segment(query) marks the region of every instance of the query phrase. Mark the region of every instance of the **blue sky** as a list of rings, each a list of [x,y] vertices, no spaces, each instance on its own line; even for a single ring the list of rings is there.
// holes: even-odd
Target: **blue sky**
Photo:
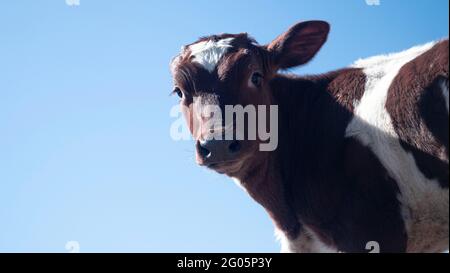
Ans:
[[[265,212],[228,178],[195,166],[193,141],[174,142],[170,137],[169,128],[174,119],[168,114],[177,99],[168,95],[172,88],[168,63],[181,47],[202,35],[226,32],[248,32],[262,44],[268,42],[298,20],[321,19],[332,23],[330,39],[312,63],[294,71],[300,73],[318,73],[349,65],[358,58],[405,49],[418,44],[448,36],[448,0],[381,0],[380,6],[368,6],[364,0],[314,0],[270,1],[266,0],[192,1],[130,1],[80,0],[80,6],[68,6],[64,0],[30,1],[16,0],[0,2],[0,252],[65,252],[66,241],[78,241],[82,252],[275,252],[280,249],[274,238],[272,224]]]

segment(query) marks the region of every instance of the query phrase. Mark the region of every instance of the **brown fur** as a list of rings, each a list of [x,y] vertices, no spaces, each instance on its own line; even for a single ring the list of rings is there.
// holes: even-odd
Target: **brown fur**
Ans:
[[[449,187],[449,133],[448,129],[449,119],[439,82],[448,80],[449,75],[448,58],[448,39],[437,44],[430,50],[402,67],[389,90],[386,107],[392,119],[393,124],[404,148],[412,152],[420,170],[430,179],[437,179],[443,187]]]
[[[353,103],[363,96],[366,79],[361,69],[353,68],[338,70],[319,76],[302,77],[279,74],[278,70],[295,66],[308,62],[326,41],[329,28],[327,23],[314,21],[298,24],[266,46],[259,46],[246,34],[224,34],[201,38],[198,42],[234,37],[233,46],[221,60],[214,71],[210,73],[196,63],[191,62],[189,44],[172,64],[175,85],[183,91],[181,105],[192,106],[193,97],[206,98],[213,95],[222,109],[226,105],[279,105],[279,146],[274,152],[262,152],[257,149],[260,140],[243,142],[243,149],[238,159],[209,167],[219,172],[238,179],[253,199],[263,206],[279,229],[292,241],[306,230],[312,230],[325,245],[341,251],[364,252],[367,241],[378,241],[384,252],[406,252],[407,237],[397,197],[399,190],[395,180],[391,177],[371,150],[352,138],[345,138],[345,131],[353,115]],[[422,171],[430,177],[437,177],[443,187],[448,187],[448,115],[444,115],[445,108],[438,93],[435,81],[438,76],[448,79],[448,40],[404,67],[390,90],[386,107],[393,118],[395,128],[406,148],[412,151]],[[251,88],[246,83],[255,70],[263,74],[263,82],[260,88]],[[191,107],[185,116],[196,141],[204,135],[191,126],[197,110]],[[428,64],[431,58],[435,66],[429,71]],[[421,78],[415,78],[416,70],[420,70]],[[197,157],[198,164],[203,165],[202,159]]]

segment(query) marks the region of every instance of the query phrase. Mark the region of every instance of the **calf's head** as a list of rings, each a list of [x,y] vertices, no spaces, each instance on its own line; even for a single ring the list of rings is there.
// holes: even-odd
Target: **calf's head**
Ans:
[[[273,150],[277,147],[277,114],[273,95],[276,90],[270,83],[280,69],[285,69],[305,64],[316,54],[326,40],[330,26],[324,21],[307,21],[295,25],[267,45],[260,45],[245,33],[214,35],[202,38],[195,42],[183,47],[181,53],[171,61],[171,70],[174,82],[174,93],[180,97],[180,105],[190,131],[196,142],[196,157],[197,163],[232,176],[237,173],[250,162],[254,162],[262,152]]]

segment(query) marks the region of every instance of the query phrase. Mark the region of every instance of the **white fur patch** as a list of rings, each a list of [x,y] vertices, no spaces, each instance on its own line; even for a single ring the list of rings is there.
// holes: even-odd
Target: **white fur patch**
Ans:
[[[191,52],[191,56],[194,56],[193,61],[203,66],[207,70],[211,73],[216,67],[222,56],[226,53],[228,49],[232,47],[231,43],[234,38],[226,38],[218,41],[211,41],[213,40],[204,41],[188,46]]]
[[[237,178],[233,177],[232,179],[236,185],[247,193],[248,193],[247,189],[242,185],[241,181]]]
[[[440,187],[438,181],[427,179],[417,166],[412,154],[404,150],[400,144],[389,115],[385,107],[388,90],[399,71],[404,65],[433,47],[436,43],[432,42],[424,45],[415,47],[399,53],[382,56],[378,56],[356,62],[353,66],[363,69],[367,79],[364,94],[360,101],[356,103],[355,116],[346,129],[346,137],[353,137],[357,139],[364,145],[371,149],[398,184],[400,191],[398,198],[402,205],[402,211],[408,235],[407,252],[427,252],[444,251],[448,246],[449,191]]]
[[[302,226],[302,230],[297,238],[293,240],[289,240],[283,232],[275,227],[275,235],[276,239],[280,242],[281,246],[280,253],[336,253],[336,250],[328,247],[320,241],[314,233],[310,230],[304,226]]]
[[[448,113],[449,113],[449,84],[448,80],[442,80],[440,83],[441,90],[445,101],[445,105]]]

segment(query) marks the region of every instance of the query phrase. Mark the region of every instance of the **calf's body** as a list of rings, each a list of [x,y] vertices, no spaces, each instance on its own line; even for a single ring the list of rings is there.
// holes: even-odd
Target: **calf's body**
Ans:
[[[324,31],[324,23],[307,22],[296,25],[269,45],[261,48],[253,48],[254,42],[239,46],[261,57],[244,65],[252,71],[256,68],[264,76],[262,84],[246,90],[245,96],[257,95],[256,90],[263,90],[266,104],[278,105],[278,147],[273,151],[242,150],[233,162],[206,164],[207,158],[199,158],[200,163],[232,177],[242,185],[252,198],[263,206],[274,222],[284,252],[366,252],[368,244],[377,244],[381,252],[440,252],[448,249],[449,183],[448,160],[449,156],[448,53],[448,40],[423,45],[399,53],[360,60],[351,67],[321,75],[302,77],[277,73],[277,69],[300,64],[284,56],[266,56],[293,46],[303,49],[290,58],[301,58],[304,51],[310,50],[314,55],[320,47],[313,44],[326,42],[318,36]],[[212,79],[201,78],[201,83],[229,80],[246,82],[247,77],[221,77],[221,62],[230,64],[233,56],[227,56],[222,48],[222,55],[217,59],[216,68],[209,63],[207,69],[196,63],[194,70],[184,74],[183,80],[192,83],[197,81],[188,77],[208,72]],[[240,94],[215,93],[207,90],[222,89],[214,84],[185,94],[181,103],[189,106],[188,96],[194,97],[206,93],[219,97],[230,96],[239,98],[235,102],[229,97],[224,100],[236,104],[243,100]],[[176,85],[187,89],[177,75],[184,64],[178,59],[173,67]],[[187,49],[185,60],[191,60]],[[195,129],[191,128],[195,137]]]
[[[443,251],[448,248],[448,105],[445,98],[448,94],[448,40],[411,49],[408,54],[402,53],[359,62],[352,68],[334,72],[322,76],[309,78],[279,76],[274,82],[280,109],[282,139],[278,151],[286,198],[299,222],[299,235],[292,240],[280,233],[285,251],[364,251],[367,243],[373,241],[379,243],[381,251],[396,252],[426,252]]]

